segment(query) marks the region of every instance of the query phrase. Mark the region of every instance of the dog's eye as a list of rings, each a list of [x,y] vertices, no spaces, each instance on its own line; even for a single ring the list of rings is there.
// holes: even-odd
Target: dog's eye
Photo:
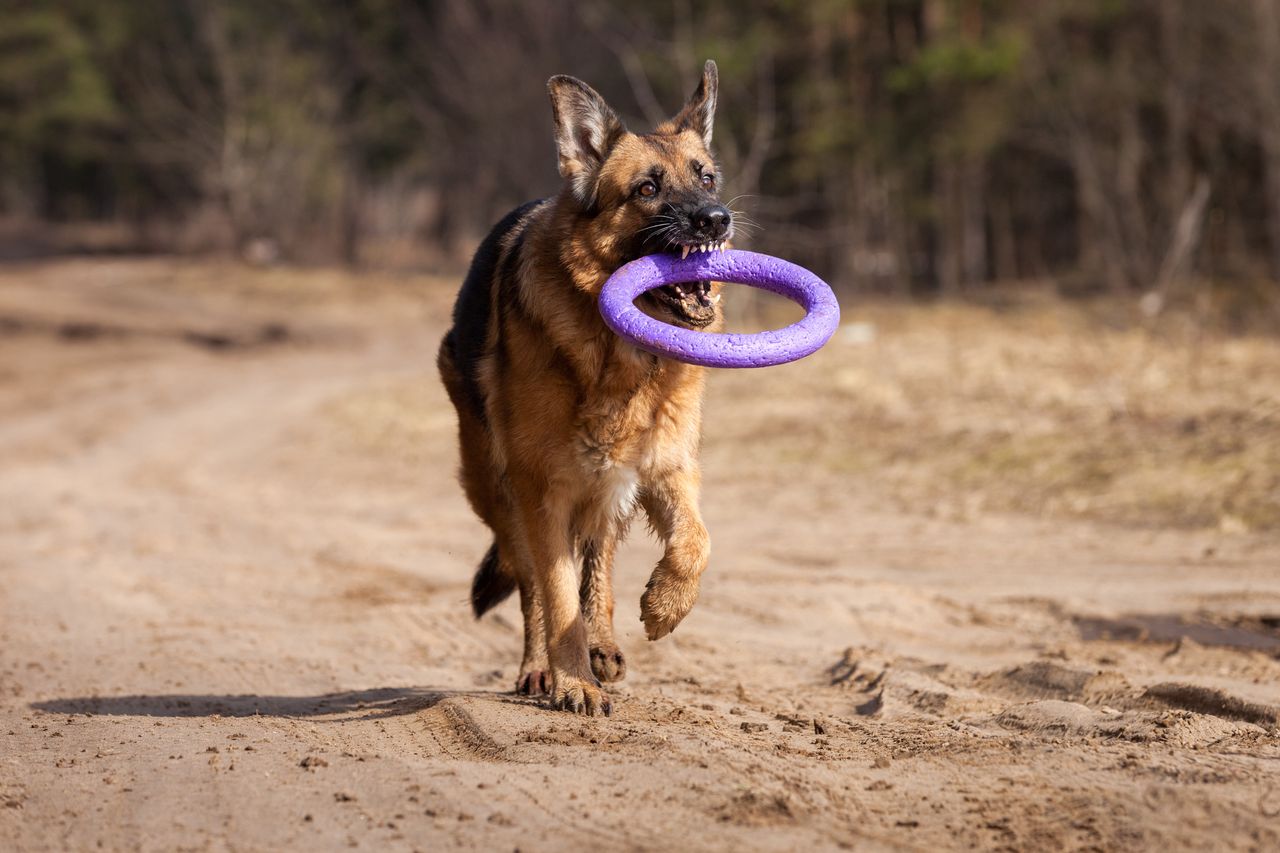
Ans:
[[[652,181],[646,181],[637,187],[637,193],[641,196],[647,198],[651,198],[658,193],[658,186]]]
[[[704,188],[709,190],[714,188],[716,180],[714,175],[710,174],[704,174],[701,178],[701,183]]]

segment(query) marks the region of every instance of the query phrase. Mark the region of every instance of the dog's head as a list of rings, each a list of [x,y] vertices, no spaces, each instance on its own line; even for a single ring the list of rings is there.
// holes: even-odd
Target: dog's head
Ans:
[[[560,173],[566,180],[565,201],[576,206],[580,215],[579,229],[595,259],[610,272],[623,264],[643,255],[665,252],[683,256],[692,251],[711,251],[722,247],[733,235],[732,213],[720,200],[720,175],[710,149],[718,83],[716,64],[707,60],[700,83],[681,111],[649,134],[631,134],[600,95],[584,83],[570,76],[554,76],[548,83],[555,119]],[[700,329],[715,320],[718,295],[713,295],[708,280],[667,285],[643,296],[650,309],[679,324]]]

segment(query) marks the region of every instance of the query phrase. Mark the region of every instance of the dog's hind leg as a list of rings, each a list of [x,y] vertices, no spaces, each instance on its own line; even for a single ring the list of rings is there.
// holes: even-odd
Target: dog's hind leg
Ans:
[[[584,541],[582,547],[582,576],[580,590],[581,610],[586,621],[591,667],[594,675],[603,682],[614,682],[624,680],[626,672],[625,657],[614,640],[613,625],[614,599],[612,587],[612,569],[618,538],[616,534],[611,533]]]
[[[480,563],[472,584],[471,599],[473,610],[477,618],[504,600],[514,589],[519,588],[524,625],[524,650],[516,687],[516,693],[538,694],[547,692],[550,681],[542,610],[530,572],[521,565],[528,560],[517,547],[516,527],[510,502],[501,485],[494,459],[492,436],[469,394],[468,385],[457,368],[454,353],[454,337],[451,333],[443,339],[438,353],[437,362],[442,379],[458,414],[461,457],[460,479],[467,497],[476,513],[495,532],[495,540]]]
[[[524,650],[516,688],[517,694],[538,695],[549,692],[551,685],[551,672],[547,654],[547,646],[542,605],[538,594],[537,585],[527,572],[522,572],[519,580],[520,598],[524,624]]]
[[[518,694],[535,695],[546,693],[550,682],[550,670],[546,652],[546,644],[541,605],[537,597],[536,586],[526,572],[518,571],[509,556],[516,553],[509,540],[502,547],[495,541],[481,562],[473,581],[471,599],[477,618],[509,595],[512,590],[518,588],[524,625],[524,648],[515,690]]]

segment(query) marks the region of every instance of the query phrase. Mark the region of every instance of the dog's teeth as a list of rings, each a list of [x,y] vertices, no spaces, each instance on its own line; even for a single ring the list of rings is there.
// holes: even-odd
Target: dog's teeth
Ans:
[[[722,294],[716,294],[709,299],[712,304],[717,304],[721,301]]]
[[[687,258],[690,252],[690,247],[686,245],[682,247],[681,259],[683,260]]]

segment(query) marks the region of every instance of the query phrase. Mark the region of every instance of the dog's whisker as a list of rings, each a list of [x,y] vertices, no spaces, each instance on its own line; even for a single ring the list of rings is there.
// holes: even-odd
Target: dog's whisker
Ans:
[[[657,223],[641,229],[637,233],[642,234],[651,231],[674,228],[676,224],[672,223]]]
[[[656,222],[641,229],[638,233],[642,234],[651,231],[676,227],[677,224],[673,218],[669,220]]]
[[[764,226],[757,221],[736,211],[731,211],[735,228],[741,228],[749,232],[756,232],[764,230]]]
[[[757,223],[757,220],[750,216],[740,211],[731,208],[731,213],[735,220],[736,221],[745,221],[755,223]]]

